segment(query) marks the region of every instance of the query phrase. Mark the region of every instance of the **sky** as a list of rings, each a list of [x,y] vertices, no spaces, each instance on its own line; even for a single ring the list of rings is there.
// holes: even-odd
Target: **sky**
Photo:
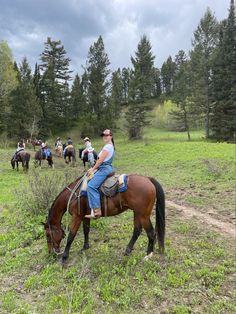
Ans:
[[[204,15],[208,6],[218,21],[227,18],[230,0],[0,0],[0,40],[6,40],[17,63],[21,62],[23,57],[27,57],[32,69],[36,62],[40,64],[40,55],[43,51],[47,37],[61,41],[71,61],[71,70],[82,75],[90,46],[94,44],[101,34],[110,62],[111,71],[121,68],[131,66],[130,58],[134,55],[141,37],[144,33],[151,42],[153,55],[155,55],[155,66],[160,68],[164,61],[170,56],[174,57],[181,49],[187,52],[191,49],[191,40],[200,20]]]

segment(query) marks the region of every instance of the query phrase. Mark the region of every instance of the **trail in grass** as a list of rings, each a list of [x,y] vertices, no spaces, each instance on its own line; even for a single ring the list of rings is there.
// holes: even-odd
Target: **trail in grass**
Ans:
[[[195,217],[199,220],[206,224],[216,231],[217,231],[227,236],[234,237],[235,239],[236,233],[236,228],[234,224],[233,223],[225,222],[221,221],[210,216],[213,212],[209,211],[207,213],[203,213],[193,208],[180,205],[177,204],[172,201],[166,201],[167,206],[172,210],[173,208],[176,210],[185,218],[191,219],[191,218]]]

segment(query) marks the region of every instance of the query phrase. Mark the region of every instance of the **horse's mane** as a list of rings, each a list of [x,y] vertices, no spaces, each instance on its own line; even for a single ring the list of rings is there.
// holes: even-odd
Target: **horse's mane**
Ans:
[[[74,181],[70,183],[70,184],[63,188],[63,190],[57,195],[52,204],[49,210],[48,215],[48,219],[46,220],[50,221],[53,211],[54,206],[57,200],[62,193],[67,189],[68,189],[68,187],[82,178],[84,176],[81,176],[79,177]]]

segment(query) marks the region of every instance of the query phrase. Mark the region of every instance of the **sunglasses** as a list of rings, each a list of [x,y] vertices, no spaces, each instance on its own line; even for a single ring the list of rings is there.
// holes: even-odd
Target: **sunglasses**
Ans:
[[[104,134],[102,135],[103,137],[112,136],[110,134]]]

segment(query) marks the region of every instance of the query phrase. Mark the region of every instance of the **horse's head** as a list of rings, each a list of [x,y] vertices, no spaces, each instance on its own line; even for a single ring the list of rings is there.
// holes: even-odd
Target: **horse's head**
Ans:
[[[61,241],[65,235],[65,234],[64,230],[60,227],[54,225],[50,225],[47,220],[47,222],[46,223],[42,223],[44,226],[45,233],[47,240],[48,249],[49,253],[53,253],[60,254],[60,245]]]

